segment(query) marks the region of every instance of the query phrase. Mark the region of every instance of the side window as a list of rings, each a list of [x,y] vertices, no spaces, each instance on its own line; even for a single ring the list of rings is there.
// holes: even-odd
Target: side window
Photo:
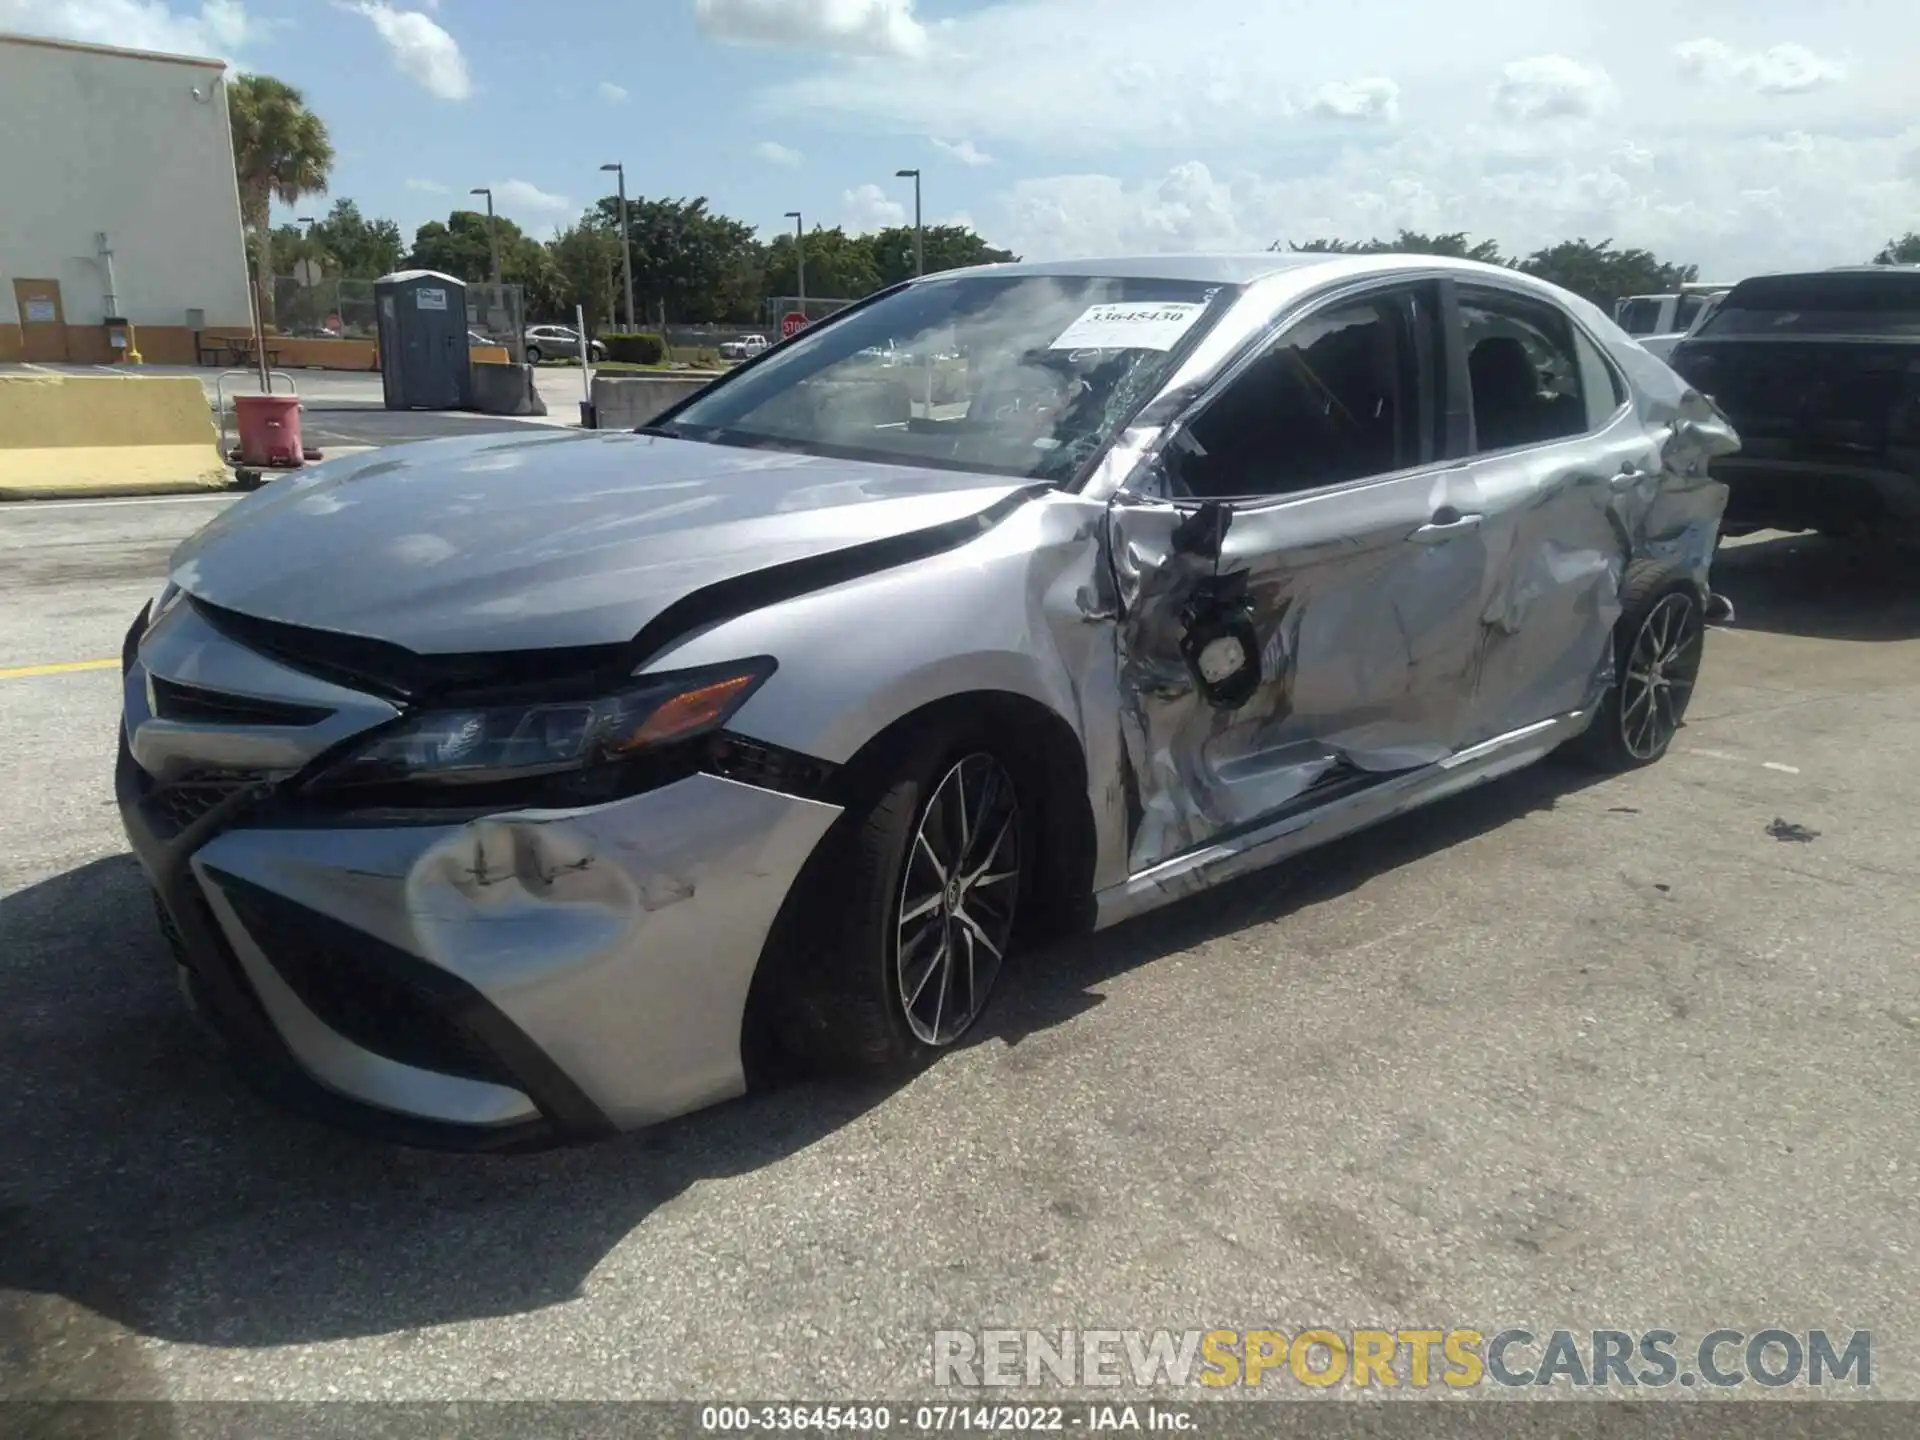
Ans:
[[[1579,365],[1580,385],[1586,401],[1586,429],[1591,431],[1603,428],[1628,398],[1626,387],[1614,366],[1604,357],[1599,348],[1585,333],[1575,328],[1573,334]]]
[[[1656,299],[1638,298],[1628,301],[1622,308],[1618,322],[1628,333],[1637,337],[1653,333],[1657,329],[1661,303]]]
[[[1475,452],[1483,453],[1580,435],[1588,429],[1588,409],[1572,324],[1555,307],[1518,297],[1463,289],[1457,310],[1463,327],[1476,439]]]
[[[1679,301],[1673,327],[1676,332],[1683,332],[1689,329],[1697,318],[1704,304],[1704,297],[1696,295],[1685,295]]]
[[[1176,493],[1196,498],[1275,497],[1390,473],[1421,463],[1422,403],[1415,291],[1401,290],[1371,296],[1311,315],[1287,331],[1186,427],[1186,443],[1170,457]]]

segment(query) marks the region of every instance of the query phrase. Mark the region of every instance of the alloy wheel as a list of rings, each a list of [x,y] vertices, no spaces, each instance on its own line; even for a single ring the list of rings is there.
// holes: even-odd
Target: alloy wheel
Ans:
[[[1659,757],[1678,730],[1698,674],[1703,649],[1704,631],[1699,608],[1691,594],[1676,590],[1662,598],[1648,614],[1636,634],[1621,681],[1620,713],[1622,743],[1635,759],[1644,761]]]
[[[976,751],[951,766],[936,785],[912,839],[902,879],[896,935],[895,966],[899,998],[907,1022],[917,1040],[934,1048],[952,1045],[977,1019],[997,977],[1012,931],[1021,878],[1020,819],[1015,786],[1003,766],[992,755]]]

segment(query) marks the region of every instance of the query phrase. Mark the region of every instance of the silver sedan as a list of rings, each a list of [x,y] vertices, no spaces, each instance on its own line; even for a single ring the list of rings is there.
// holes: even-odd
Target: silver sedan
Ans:
[[[317,466],[242,500],[184,546],[127,638],[117,797],[188,993],[249,1076],[289,1103],[407,1142],[501,1149],[592,1138],[740,1094],[762,1060],[899,1071],[963,1042],[1003,972],[1047,937],[1128,917],[1566,749],[1614,770],[1658,761],[1682,721],[1716,607],[1707,579],[1725,496],[1706,464],[1738,443],[1716,410],[1590,304],[1513,271],[1434,258],[1257,255],[1009,265],[935,275],[888,290],[772,348],[636,432],[486,435],[385,450]],[[862,359],[875,348],[919,358],[886,368]]]

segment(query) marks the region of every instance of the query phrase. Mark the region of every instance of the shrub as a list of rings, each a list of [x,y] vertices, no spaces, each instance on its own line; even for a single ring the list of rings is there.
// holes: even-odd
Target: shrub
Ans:
[[[649,365],[661,364],[666,355],[667,348],[662,335],[644,332],[606,333],[599,337],[605,348],[605,359],[612,361]]]

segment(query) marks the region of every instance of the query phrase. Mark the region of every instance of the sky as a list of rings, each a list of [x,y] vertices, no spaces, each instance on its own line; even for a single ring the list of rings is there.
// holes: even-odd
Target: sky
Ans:
[[[329,126],[339,153],[331,190],[411,232],[491,185],[499,211],[543,239],[612,187],[598,166],[624,162],[630,193],[707,199],[770,236],[792,221],[868,230],[911,220],[914,188],[895,171],[921,169],[926,222],[967,224],[1026,257],[1264,248],[1275,241],[1462,230],[1518,254],[1572,235],[1642,246],[1722,280],[1764,270],[1867,261],[1889,237],[1920,228],[1920,112],[1911,78],[1920,55],[1920,3],[1890,0],[1464,0],[1443,8],[1423,0],[549,0],[0,0],[0,28],[222,58],[296,84]]]

